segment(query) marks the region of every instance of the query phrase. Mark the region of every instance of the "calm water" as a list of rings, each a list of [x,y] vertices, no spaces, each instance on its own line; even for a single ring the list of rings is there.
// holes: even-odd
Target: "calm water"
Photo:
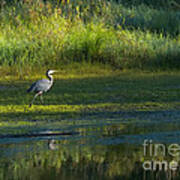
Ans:
[[[159,149],[158,156],[149,156],[150,148],[159,143],[163,144],[167,149],[170,144],[175,143],[180,144],[180,134],[178,121],[179,117],[170,119],[171,113],[167,112],[166,116],[159,121],[154,117],[158,118],[158,114],[130,114],[127,119],[127,113],[116,119],[93,120],[75,121],[62,125],[57,122],[51,122],[40,126],[28,127],[24,126],[11,128],[7,127],[1,128],[0,139],[0,179],[4,180],[9,179],[21,180],[26,179],[34,180],[65,179],[71,180],[82,179],[101,179],[105,180],[118,179],[153,179],[179,179],[179,168],[175,171],[169,169],[144,170],[143,165],[144,162],[155,160],[165,160],[168,164],[173,160],[179,163],[179,156],[173,157],[166,152],[166,156],[162,154],[164,149]],[[144,140],[151,141],[146,147],[147,154],[145,156],[143,144]],[[57,135],[62,132],[70,134]],[[16,133],[20,136],[13,137]]]

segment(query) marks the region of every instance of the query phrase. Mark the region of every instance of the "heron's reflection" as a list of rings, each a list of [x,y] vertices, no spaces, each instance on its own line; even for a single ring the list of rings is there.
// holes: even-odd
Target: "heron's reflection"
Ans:
[[[51,140],[48,140],[48,148],[51,150],[57,150],[58,148],[58,144],[55,143],[57,142],[53,139],[49,139]]]

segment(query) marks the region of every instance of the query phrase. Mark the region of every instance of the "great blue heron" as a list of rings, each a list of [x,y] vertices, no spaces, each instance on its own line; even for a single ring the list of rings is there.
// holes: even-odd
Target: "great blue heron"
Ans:
[[[33,83],[31,86],[27,91],[28,93],[31,92],[35,92],[35,94],[32,101],[29,106],[30,107],[31,107],[34,101],[37,96],[40,96],[41,103],[43,103],[42,93],[43,95],[43,93],[48,91],[52,86],[53,84],[53,79],[52,75],[54,72],[58,72],[54,70],[47,70],[46,75],[48,79],[45,79],[39,80]]]

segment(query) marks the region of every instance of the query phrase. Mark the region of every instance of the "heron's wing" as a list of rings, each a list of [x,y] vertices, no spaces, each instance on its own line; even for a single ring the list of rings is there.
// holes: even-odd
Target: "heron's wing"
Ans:
[[[44,79],[37,81],[34,83],[32,85],[28,90],[28,92],[34,91],[35,92],[44,91],[45,92],[49,90],[52,85],[52,83],[47,79]]]
[[[49,90],[52,85],[52,83],[47,79],[43,79],[36,82],[36,90],[39,91],[45,91],[45,92]]]

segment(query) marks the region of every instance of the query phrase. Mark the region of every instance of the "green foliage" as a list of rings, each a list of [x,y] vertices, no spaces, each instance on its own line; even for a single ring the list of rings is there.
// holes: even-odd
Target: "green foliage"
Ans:
[[[125,8],[124,6],[120,5],[121,6],[116,6],[114,5],[111,10],[113,15],[113,17],[111,17],[107,18],[106,23],[109,23],[114,26],[117,27],[117,25],[121,25],[124,29],[128,29],[132,30],[137,29],[145,31],[149,31],[155,33],[161,33],[166,36],[171,35],[169,36],[176,37],[180,32],[180,16],[179,12],[169,10],[169,11],[162,9],[157,10],[152,8],[148,6],[142,5],[138,6],[134,6],[130,8]]]
[[[175,1],[175,2],[178,0],[120,0],[118,1],[127,6],[135,6],[144,4],[158,9],[163,8],[168,8],[170,7],[172,2]]]
[[[180,40],[179,36],[180,28],[180,22],[179,13],[175,11],[170,12],[165,9],[153,9],[147,2],[139,6],[138,1],[133,1],[137,6],[126,7],[113,1],[92,1],[86,0],[86,4],[79,0],[75,1],[42,1],[26,0],[8,4],[1,4],[0,19],[0,54],[0,65],[5,66],[16,67],[20,69],[27,67],[42,66],[53,66],[70,64],[76,62],[83,62],[108,64],[117,69],[128,68],[153,69],[158,69],[179,68],[180,64],[178,58],[180,55]]]

